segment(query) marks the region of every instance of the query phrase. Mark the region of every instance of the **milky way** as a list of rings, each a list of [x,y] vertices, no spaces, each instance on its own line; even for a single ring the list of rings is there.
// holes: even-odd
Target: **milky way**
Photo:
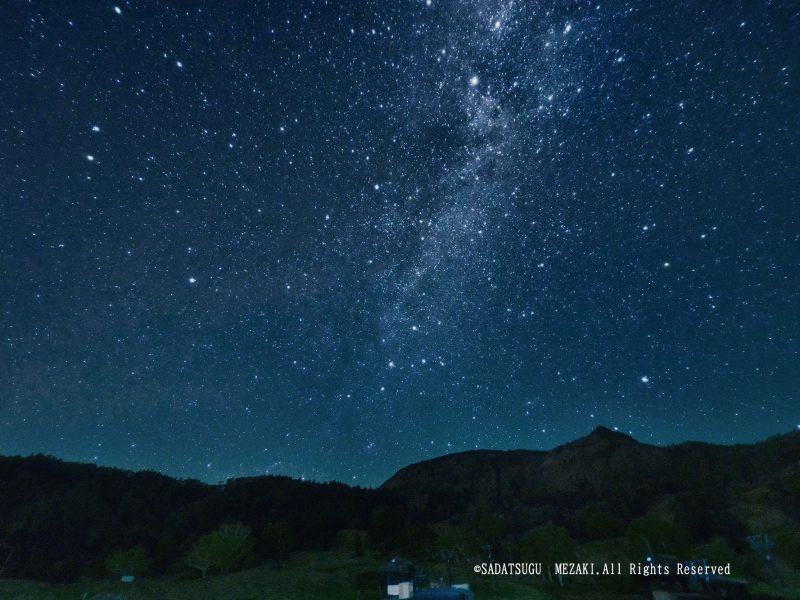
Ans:
[[[265,473],[375,485],[407,463],[472,448],[551,448],[604,424],[658,445],[693,439],[727,443],[748,442],[800,426],[800,212],[799,93],[800,13],[795,3],[414,1],[395,2],[219,3],[11,3],[0,26],[0,242],[0,454],[33,453],[209,480]]]

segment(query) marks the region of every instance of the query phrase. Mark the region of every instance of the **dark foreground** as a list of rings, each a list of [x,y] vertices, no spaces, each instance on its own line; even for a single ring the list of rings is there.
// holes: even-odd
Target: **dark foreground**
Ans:
[[[354,558],[340,551],[297,555],[280,565],[263,566],[235,573],[211,576],[206,579],[143,578],[130,585],[109,580],[88,581],[64,585],[0,579],[0,597],[4,600],[210,600],[260,600],[264,599],[297,600],[380,600],[384,589],[380,584],[379,574],[386,560],[370,556]],[[600,590],[596,581],[566,580],[563,587],[520,577],[483,577],[472,574],[464,567],[456,567],[453,574],[456,579],[469,582],[477,600],[569,600],[581,598],[593,598],[599,600],[630,600],[646,598],[646,594],[632,590]],[[772,586],[761,584],[754,585],[751,592],[755,599],[800,599],[800,572],[786,572],[788,589],[781,591]],[[424,567],[433,577],[441,573],[442,565],[431,564]]]

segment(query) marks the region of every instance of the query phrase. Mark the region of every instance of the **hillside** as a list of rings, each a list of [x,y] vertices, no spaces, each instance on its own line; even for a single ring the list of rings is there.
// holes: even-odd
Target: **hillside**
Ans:
[[[579,538],[602,539],[622,534],[633,517],[651,515],[684,521],[702,539],[718,532],[714,526],[730,514],[741,520],[749,531],[763,531],[772,527],[793,523],[800,531],[800,431],[778,436],[756,444],[725,446],[691,442],[662,448],[638,442],[630,436],[601,427],[585,437],[546,452],[518,450],[504,452],[479,450],[449,455],[404,467],[380,487],[398,493],[412,505],[441,519],[453,519],[484,502],[495,512],[525,526],[548,521],[562,524]]]
[[[103,575],[105,559],[114,551],[140,546],[147,552],[151,574],[174,573],[185,553],[198,538],[228,522],[241,522],[251,530],[253,542],[251,561],[264,561],[292,551],[327,550],[335,541],[338,530],[350,528],[366,529],[373,509],[379,505],[392,505],[387,491],[350,487],[339,483],[314,483],[276,476],[268,476],[231,480],[219,487],[192,480],[177,480],[152,472],[134,472],[67,462],[44,456],[25,457],[0,457],[0,564],[6,576],[52,581],[73,581],[84,575]],[[4,564],[10,549],[10,559]]]
[[[655,550],[684,555],[697,552],[732,553],[744,560],[748,553],[747,534],[769,533],[776,542],[776,554],[787,568],[800,568],[800,433],[795,432],[750,445],[727,446],[693,443],[661,448],[643,444],[626,435],[600,427],[590,435],[549,451],[473,451],[448,455],[403,468],[377,489],[354,488],[340,483],[316,483],[271,476],[236,479],[218,487],[143,471],[139,473],[64,462],[46,456],[0,457],[0,571],[4,577],[63,582],[107,575],[109,556],[138,547],[147,559],[148,575],[197,577],[184,562],[188,551],[201,539],[227,523],[238,523],[248,534],[247,543],[234,566],[238,569],[286,559],[298,552],[322,552],[337,546],[342,530],[361,530],[350,551],[360,557],[365,550],[383,557],[399,554],[420,561],[437,561],[445,553],[455,553],[463,567],[484,559],[488,547],[496,560],[537,555],[547,560],[587,556],[641,559],[640,541],[646,540]],[[548,555],[552,539],[560,540],[564,555]],[[763,567],[753,563],[747,572],[766,581]]]

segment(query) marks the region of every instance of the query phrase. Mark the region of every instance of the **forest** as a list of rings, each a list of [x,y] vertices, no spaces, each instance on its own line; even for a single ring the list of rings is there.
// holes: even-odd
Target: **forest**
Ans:
[[[456,564],[535,559],[550,563],[573,560],[592,551],[597,557],[636,562],[652,552],[689,558],[696,555],[733,564],[738,573],[752,579],[769,578],[768,566],[751,550],[750,535],[771,535],[781,565],[800,570],[800,485],[795,475],[800,454],[800,434],[790,434],[748,446],[685,445],[661,448],[640,444],[625,436],[600,429],[589,436],[548,452],[476,452],[451,455],[407,467],[376,489],[269,476],[235,479],[219,485],[174,479],[152,472],[136,472],[65,462],[46,456],[0,457],[0,563],[5,577],[69,583],[84,577],[139,575],[197,578],[285,560],[297,552],[320,552],[344,546],[355,557],[368,551],[387,557],[398,555],[422,562],[443,561]]]

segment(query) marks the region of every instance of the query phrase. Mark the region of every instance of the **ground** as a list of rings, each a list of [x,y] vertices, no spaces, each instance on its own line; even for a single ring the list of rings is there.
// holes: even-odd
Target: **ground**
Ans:
[[[298,554],[282,565],[262,566],[234,573],[211,576],[206,579],[143,578],[131,585],[109,580],[89,581],[67,585],[59,585],[0,579],[0,597],[4,600],[380,600],[384,588],[378,584],[378,573],[385,563],[383,558],[364,557],[354,558],[338,552]],[[596,588],[578,589],[538,588],[522,578],[510,577],[493,579],[471,575],[465,570],[458,578],[469,582],[478,600],[576,600],[581,597],[596,600],[632,600],[635,596],[609,592],[599,592]],[[760,598],[779,598],[787,600],[800,600],[800,592],[778,594],[777,590],[762,587],[758,590]],[[792,575],[792,587],[800,582]]]

